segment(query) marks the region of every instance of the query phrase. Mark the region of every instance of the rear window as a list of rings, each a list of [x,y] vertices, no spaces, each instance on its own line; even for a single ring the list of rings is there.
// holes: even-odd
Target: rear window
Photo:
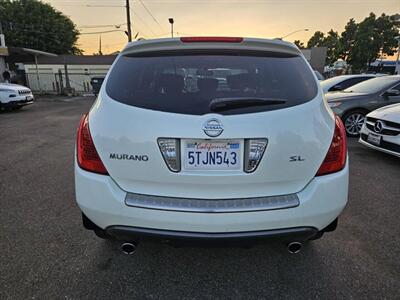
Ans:
[[[256,105],[233,107],[217,113],[228,115],[265,111],[279,109],[301,104],[311,100],[316,96],[317,90],[315,79],[306,62],[299,56],[252,53],[206,54],[182,53],[161,54],[154,53],[143,56],[120,56],[108,77],[106,88],[107,94],[116,101],[133,106],[147,109],[184,114],[197,115],[212,113],[209,106],[212,100],[218,98],[260,98],[284,100],[285,103],[266,105]]]

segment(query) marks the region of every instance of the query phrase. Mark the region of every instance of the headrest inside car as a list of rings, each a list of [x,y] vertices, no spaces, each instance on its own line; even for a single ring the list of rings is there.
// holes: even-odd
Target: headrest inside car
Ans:
[[[214,78],[199,78],[197,81],[197,85],[201,93],[202,92],[214,92],[217,90],[218,86],[218,79]]]
[[[252,89],[256,89],[260,87],[261,77],[259,74],[250,74],[242,73],[244,74],[239,74],[231,75],[227,76],[227,81],[228,85],[231,90],[239,90]]]

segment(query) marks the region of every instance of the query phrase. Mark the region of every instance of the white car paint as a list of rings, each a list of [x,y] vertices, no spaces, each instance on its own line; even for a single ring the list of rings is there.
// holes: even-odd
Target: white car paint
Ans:
[[[351,75],[341,75],[326,79],[320,82],[324,94],[328,93],[331,88],[342,83],[346,80],[353,78],[357,78],[364,77],[373,78],[381,76],[385,76],[385,74],[355,74]]]
[[[368,114],[361,130],[361,134],[359,142],[366,146],[370,148],[390,154],[396,156],[400,157],[400,104],[395,104],[380,108]],[[376,137],[382,141],[380,143],[372,142],[375,140],[368,139],[369,134]],[[379,119],[382,123],[382,130],[380,131],[379,127],[377,128],[374,126]],[[392,149],[393,145],[397,145],[397,150]],[[385,131],[385,129],[389,129],[390,131]],[[388,143],[390,143],[388,148]]]
[[[33,103],[34,97],[30,89],[24,86],[15,84],[7,83],[0,83],[0,107],[15,107],[28,105]]]
[[[213,233],[246,232],[308,226],[322,230],[338,217],[346,204],[348,191],[348,160],[342,169],[331,174],[320,176],[315,176],[330,147],[335,128],[335,116],[324,100],[322,90],[313,76],[317,89],[315,97],[306,103],[286,108],[254,113],[226,115],[211,113],[200,115],[190,115],[145,109],[120,103],[112,99],[106,91],[107,81],[115,66],[115,61],[88,116],[91,137],[109,176],[97,174],[83,170],[75,158],[75,182],[77,203],[84,214],[102,230],[115,225],[168,230]],[[237,140],[263,138],[268,138],[268,145],[256,171],[249,173],[239,170],[210,171],[198,170],[183,170],[174,173],[168,169],[156,141],[161,137],[170,137],[180,139]],[[209,200],[244,199],[295,194],[299,199],[299,205],[294,208],[230,213],[199,213],[150,209],[126,206],[125,200],[128,193],[172,198]],[[276,40],[246,39],[241,43],[182,43],[177,39],[161,39],[129,44],[116,60],[124,55],[153,50],[162,51],[181,49],[240,49],[275,52],[298,56],[306,62],[300,51],[290,43]],[[214,139],[206,136],[202,129],[205,122],[215,117],[223,124],[224,132]],[[146,161],[111,160],[111,153],[124,153],[148,156]],[[307,63],[308,72],[314,72]],[[185,143],[181,142],[181,154]]]

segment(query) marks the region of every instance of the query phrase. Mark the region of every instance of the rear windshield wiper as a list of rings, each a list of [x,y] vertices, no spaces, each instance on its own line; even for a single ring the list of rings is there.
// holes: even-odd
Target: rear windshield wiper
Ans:
[[[254,106],[277,105],[286,103],[286,101],[281,99],[260,98],[258,97],[232,97],[230,98],[216,98],[210,101],[209,108],[212,111],[221,111],[226,110],[243,107]]]

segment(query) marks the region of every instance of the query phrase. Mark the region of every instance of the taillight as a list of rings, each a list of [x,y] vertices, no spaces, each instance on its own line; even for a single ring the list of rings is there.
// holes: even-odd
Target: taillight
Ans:
[[[335,118],[335,129],[332,141],[329,149],[324,160],[319,169],[316,176],[320,176],[340,171],[345,167],[347,155],[347,144],[346,133],[345,128],[340,118],[337,115]]]
[[[209,42],[214,42],[233,43],[240,43],[244,40],[243,39],[242,37],[182,37],[180,38],[181,42],[189,43],[204,42],[208,43]]]
[[[85,114],[82,118],[79,125],[77,135],[77,158],[79,167],[87,171],[107,175],[108,173],[99,156],[91,137],[89,128],[88,115]]]
[[[251,139],[249,140],[245,140],[245,151],[244,149],[245,155],[244,170],[246,173],[250,173],[255,171],[260,162],[262,158],[268,143],[268,139]]]

